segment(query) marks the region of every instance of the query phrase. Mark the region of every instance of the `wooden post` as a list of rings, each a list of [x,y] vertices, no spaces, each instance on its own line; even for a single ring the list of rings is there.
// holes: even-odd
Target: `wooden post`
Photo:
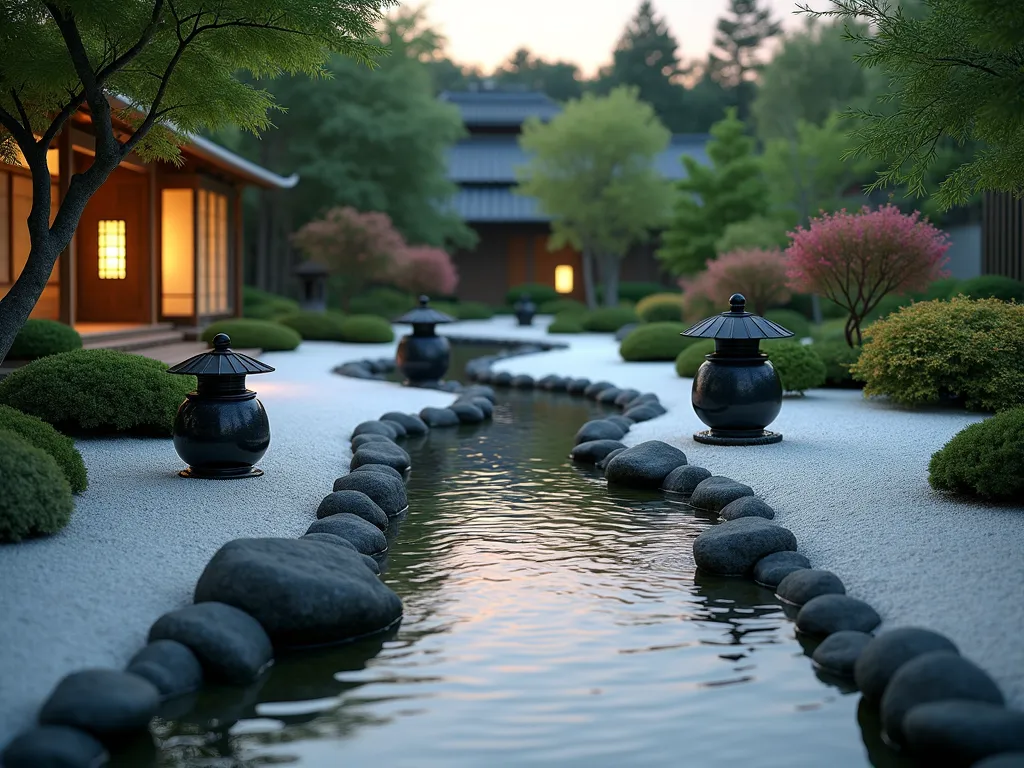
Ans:
[[[234,252],[233,291],[234,290],[233,310],[234,317],[242,317],[244,296],[243,290],[244,282],[244,237],[242,185],[235,185],[233,198]]]
[[[59,306],[59,318],[62,323],[73,326],[76,320],[76,301],[77,297],[76,272],[76,233],[59,257],[58,276]],[[71,124],[67,123],[57,137],[59,171],[59,191],[60,203],[65,199],[74,170],[74,156]],[[58,205],[58,201],[51,201],[51,205]]]
[[[158,323],[161,296],[160,291],[162,262],[161,257],[161,246],[158,242],[159,225],[158,216],[159,208],[157,199],[159,192],[157,184],[157,168],[155,162],[148,165],[148,223],[149,289],[149,324],[154,324]]]

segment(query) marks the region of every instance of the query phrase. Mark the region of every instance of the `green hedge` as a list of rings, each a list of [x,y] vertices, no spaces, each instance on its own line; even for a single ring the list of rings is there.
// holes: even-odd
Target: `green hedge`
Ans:
[[[342,341],[342,323],[345,317],[339,313],[327,311],[328,312],[299,312],[281,317],[278,322],[297,332],[303,340],[330,341]]]
[[[781,308],[796,312],[812,322],[814,318],[812,296],[808,294],[794,294],[785,306]],[[848,314],[847,310],[827,298],[819,297],[819,303],[823,320],[844,319]]]
[[[633,308],[629,307],[618,306],[601,308],[588,312],[582,316],[582,323],[584,331],[603,333],[614,333],[627,324],[638,322],[638,318]]]
[[[986,500],[1020,502],[1024,497],[1024,408],[1014,408],[995,415],[979,423],[968,426],[956,435],[941,449],[932,455],[929,465],[929,482],[934,489],[980,497]]]
[[[195,376],[168,375],[166,364],[142,356],[110,350],[78,350],[42,358],[16,370],[0,381],[0,402],[44,420],[65,433],[109,434],[128,433],[162,436],[170,436],[175,414],[185,395],[196,388]]]
[[[836,341],[843,341],[845,344],[845,330],[846,318],[840,319],[832,319],[811,327],[811,336],[816,343],[820,343]]]
[[[299,303],[292,299],[265,291],[251,286],[244,286],[243,291],[243,314],[246,318],[266,320],[274,320],[281,316],[297,312],[300,308]]]
[[[955,278],[943,278],[930,284],[926,290],[922,292],[913,294],[916,301],[928,301],[938,299],[948,299],[959,294],[961,287],[962,281]]]
[[[643,322],[649,323],[660,322],[683,322],[683,311],[682,294],[676,293],[658,293],[646,297],[637,304],[636,309],[637,314]]]
[[[548,333],[555,334],[573,334],[582,333],[584,330],[582,322],[583,318],[583,314],[575,312],[567,312],[557,315],[547,329]]]
[[[820,387],[825,383],[827,372],[825,364],[819,356],[808,346],[795,341],[777,341],[764,344],[764,351],[778,374],[785,392],[796,392],[801,393],[808,389]]]
[[[492,318],[495,314],[494,309],[485,303],[479,302],[465,301],[467,302],[459,302],[453,305],[455,309],[457,318],[461,320],[484,320]]]
[[[571,299],[560,298],[554,300],[548,301],[540,305],[538,310],[540,314],[557,315],[570,312],[577,313],[583,313],[587,311],[586,305],[579,301]]]
[[[353,315],[344,318],[341,327],[342,340],[349,343],[388,343],[394,340],[394,331],[389,321],[375,315]]]
[[[74,506],[70,485],[53,457],[13,432],[0,430],[0,475],[4,480],[3,491],[0,495],[0,542],[16,542],[30,536],[53,534],[65,527],[70,519]]]
[[[620,354],[623,359],[630,362],[641,361],[674,361],[684,349],[695,343],[698,339],[680,335],[688,327],[680,322],[655,322],[641,325],[628,334],[620,346]]]
[[[206,327],[201,336],[201,340],[211,343],[216,334],[225,333],[231,338],[231,347],[241,349],[259,349],[265,352],[294,350],[303,340],[297,331],[278,322],[245,318],[219,320]]]
[[[1024,282],[997,275],[987,275],[965,280],[957,286],[956,293],[975,299],[994,298],[1004,301],[1015,301],[1019,303],[1024,303]]]
[[[631,282],[627,281],[619,283],[618,290],[618,298],[621,303],[628,303],[636,304],[648,296],[666,291],[666,287],[658,283],[646,282]],[[599,302],[604,300],[604,291],[603,286],[598,285],[596,289],[596,296]]]
[[[348,310],[352,315],[375,315],[391,321],[418,305],[418,298],[392,288],[378,287],[368,290],[365,294],[351,298]]]
[[[699,368],[705,361],[705,356],[715,351],[715,342],[711,339],[699,339],[678,354],[675,363],[675,370],[680,377],[691,378],[695,377]]]
[[[79,349],[83,346],[80,334],[71,327],[57,321],[42,319],[28,319],[17,335],[7,357],[12,360],[33,360],[50,355]]]
[[[529,283],[516,286],[509,289],[506,294],[506,304],[510,306],[514,305],[525,294],[529,295],[533,302],[539,306],[543,304],[563,297],[551,286],[543,284]]]
[[[773,309],[765,312],[764,317],[769,320],[780,325],[793,332],[795,339],[801,339],[811,335],[811,324],[805,317],[798,313],[791,310],[781,309]]]
[[[73,493],[80,493],[86,489],[88,484],[86,467],[80,454],[71,439],[59,433],[54,427],[42,420],[6,405],[0,405],[0,431],[12,432],[36,447],[44,451],[52,457],[61,469],[67,480]]]
[[[833,340],[814,343],[811,348],[824,363],[826,371],[824,386],[832,388],[863,388],[863,383],[856,381],[850,372],[850,368],[860,358],[861,347],[851,347],[843,340]]]

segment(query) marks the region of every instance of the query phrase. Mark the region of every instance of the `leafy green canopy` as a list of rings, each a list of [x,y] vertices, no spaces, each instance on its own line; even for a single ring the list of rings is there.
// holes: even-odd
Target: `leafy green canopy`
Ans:
[[[881,101],[898,103],[891,115],[882,110],[851,110],[847,113],[865,121],[853,132],[858,144],[850,152],[882,160],[887,165],[870,189],[903,182],[916,197],[927,194],[927,173],[939,160],[942,139],[949,138],[960,146],[977,140],[983,144],[966,161],[951,169],[940,182],[933,198],[942,209],[967,202],[973,193],[988,189],[1024,194],[1024,103],[1019,96],[1024,85],[1024,6],[1017,0],[923,0],[924,13],[909,13],[882,0],[832,0],[832,10],[817,12],[804,7],[803,12],[855,22],[867,21],[875,32],[871,36],[851,26],[846,36],[867,49],[855,57],[865,67],[882,69],[890,79],[890,88]]]

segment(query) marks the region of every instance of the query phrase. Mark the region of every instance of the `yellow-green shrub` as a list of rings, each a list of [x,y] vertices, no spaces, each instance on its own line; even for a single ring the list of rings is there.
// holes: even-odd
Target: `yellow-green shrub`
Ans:
[[[620,305],[615,307],[603,307],[589,312],[582,316],[583,330],[598,333],[614,333],[627,324],[637,322],[638,318],[633,307]]]
[[[705,361],[705,356],[715,351],[715,342],[711,339],[699,339],[686,348],[677,356],[675,364],[676,372],[680,377],[693,378],[700,367]]]
[[[826,369],[824,361],[808,346],[792,340],[764,343],[764,351],[778,374],[785,392],[800,392],[822,386],[826,379]]]
[[[636,312],[640,319],[647,323],[662,322],[681,322],[683,311],[682,293],[658,293],[645,297],[636,304]]]
[[[201,336],[201,340],[211,343],[216,334],[225,333],[230,337],[232,347],[240,349],[252,348],[264,351],[292,351],[301,344],[302,338],[297,331],[278,322],[246,318],[233,318],[214,322],[205,328]]]
[[[553,334],[570,334],[583,333],[584,329],[582,324],[583,314],[574,311],[559,313],[548,327],[547,332]]]
[[[680,322],[656,322],[642,324],[630,332],[620,345],[620,355],[626,361],[674,361],[685,348],[699,340],[689,337],[685,337],[680,334],[688,327]]]

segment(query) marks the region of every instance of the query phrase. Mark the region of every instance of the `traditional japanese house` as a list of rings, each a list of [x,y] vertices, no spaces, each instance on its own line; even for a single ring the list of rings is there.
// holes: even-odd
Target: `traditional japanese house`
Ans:
[[[982,274],[1000,275],[1024,281],[1024,202],[1008,193],[986,192],[983,197],[982,216]]]

